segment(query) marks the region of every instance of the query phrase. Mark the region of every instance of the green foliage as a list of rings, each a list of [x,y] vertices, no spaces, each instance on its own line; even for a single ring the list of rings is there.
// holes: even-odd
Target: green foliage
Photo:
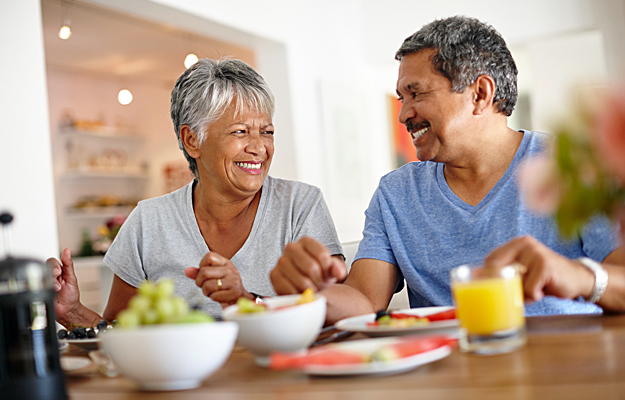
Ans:
[[[579,234],[583,226],[594,216],[598,214],[610,215],[616,205],[625,201],[625,191],[616,179],[605,171],[590,141],[589,122],[587,118],[583,118],[562,126],[557,132],[556,141],[555,156],[562,187],[562,196],[556,214],[556,221],[562,234],[567,237],[572,237]]]

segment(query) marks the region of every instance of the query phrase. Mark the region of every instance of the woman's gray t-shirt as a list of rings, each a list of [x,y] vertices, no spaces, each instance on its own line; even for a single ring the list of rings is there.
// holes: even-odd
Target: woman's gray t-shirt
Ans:
[[[209,249],[200,232],[193,210],[193,182],[179,190],[160,197],[141,201],[129,216],[104,258],[104,263],[122,280],[135,287],[145,280],[157,281],[164,276],[173,279],[176,285],[176,293],[186,299],[192,306],[197,305],[214,316],[222,315],[221,305],[204,296],[193,280],[184,275],[185,268],[198,265]],[[327,247],[332,254],[342,254],[342,249],[332,220],[320,190],[313,186],[303,183],[274,178],[267,176],[263,184],[260,201],[251,232],[244,244],[231,260],[239,271],[243,284],[247,291],[269,296],[275,295],[269,276],[281,255],[286,244],[307,236],[317,239]]]

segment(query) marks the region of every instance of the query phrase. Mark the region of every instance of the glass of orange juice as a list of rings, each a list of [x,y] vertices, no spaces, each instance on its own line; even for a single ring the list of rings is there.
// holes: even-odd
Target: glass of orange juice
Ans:
[[[523,291],[520,271],[518,266],[512,265],[495,268],[486,268],[479,266],[462,265],[451,270],[451,287],[457,314],[460,324],[460,337],[459,344],[462,351],[480,354],[498,354],[512,351],[519,348],[525,344],[526,340]]]

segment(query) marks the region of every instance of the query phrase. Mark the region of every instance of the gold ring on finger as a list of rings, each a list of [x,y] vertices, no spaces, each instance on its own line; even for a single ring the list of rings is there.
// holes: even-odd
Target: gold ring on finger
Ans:
[[[217,280],[217,284],[218,290],[222,290],[223,286],[222,285],[222,281],[219,277]]]

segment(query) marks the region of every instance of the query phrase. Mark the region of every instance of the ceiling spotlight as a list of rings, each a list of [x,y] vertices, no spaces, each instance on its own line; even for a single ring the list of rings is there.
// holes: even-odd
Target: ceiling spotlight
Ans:
[[[64,17],[62,26],[59,31],[58,35],[60,39],[66,40],[72,35],[71,28],[71,17],[72,5],[71,1],[61,0],[61,4],[63,12]]]
[[[131,103],[133,99],[133,95],[130,91],[126,89],[123,89],[119,91],[118,95],[118,99],[119,103],[123,105],[127,105]]]
[[[195,54],[191,53],[187,55],[184,61],[184,64],[186,68],[188,68],[190,67],[198,61],[198,57]]]
[[[65,40],[69,38],[71,35],[71,29],[69,25],[70,24],[65,23],[60,29],[58,35],[61,39]]]

